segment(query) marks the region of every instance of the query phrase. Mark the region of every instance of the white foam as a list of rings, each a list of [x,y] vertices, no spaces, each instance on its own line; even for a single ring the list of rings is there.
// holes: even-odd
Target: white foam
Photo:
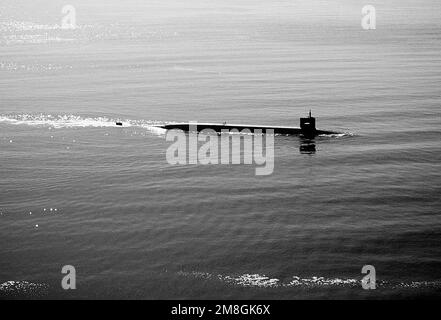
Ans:
[[[40,283],[34,283],[26,281],[8,281],[0,284],[0,294],[4,294],[10,296],[41,296],[47,294],[49,285]]]
[[[159,127],[153,126],[143,126],[143,128],[144,128],[153,134],[160,136],[165,135],[167,131],[168,130]]]
[[[41,114],[37,115],[31,114],[22,114],[18,115],[0,115],[0,124],[5,123],[11,125],[22,125],[38,127],[46,127],[49,129],[74,128],[131,128],[136,129],[138,128],[157,136],[164,136],[167,131],[168,130],[158,127],[164,124],[164,122],[147,120],[133,120],[127,119],[122,121],[119,119],[114,119],[107,117],[84,117],[73,115],[53,115]],[[115,122],[122,122],[122,126],[117,126]],[[139,134],[136,130],[133,134]],[[53,140],[53,135],[51,137]]]
[[[149,129],[153,126],[160,124],[160,122],[152,121],[146,121],[126,120],[122,121],[118,119],[113,119],[106,117],[84,117],[73,115],[47,115],[41,114],[39,115],[25,114],[19,115],[0,115],[0,122],[16,125],[43,126],[57,128],[91,127],[115,127],[117,122],[122,122],[123,127],[139,127]]]
[[[149,40],[153,39],[162,40],[166,38],[176,38],[177,34],[161,30],[151,30],[140,32],[135,26],[116,23],[108,24],[92,24],[78,25],[73,28],[65,28],[59,24],[45,24],[28,21],[8,20],[4,20],[0,22],[0,44],[9,45],[32,44],[62,43],[67,42],[90,41],[94,42],[98,40],[113,39],[140,39]],[[142,67],[139,65],[129,67],[134,68]]]
[[[330,137],[334,138],[351,137],[355,135],[352,133],[347,132],[343,132],[343,133],[324,134],[320,134],[319,137]]]
[[[0,122],[3,122],[15,125],[43,126],[47,126],[57,128],[84,127],[106,127],[115,126],[115,123],[110,121],[110,119],[106,118],[83,118],[79,116],[69,115],[56,116],[48,115],[35,115],[21,114],[23,115],[7,116],[0,116]]]
[[[69,69],[73,69],[73,66],[69,65],[64,65],[49,63],[44,64],[36,63],[29,64],[25,63],[19,63],[12,61],[0,61],[0,70],[13,71],[28,71],[33,72],[56,71]]]
[[[331,278],[319,277],[315,276],[308,278],[302,278],[297,276],[293,276],[291,281],[283,285],[288,287],[293,286],[311,287],[320,286],[355,286],[360,284],[360,280],[348,278],[347,279],[335,278]]]
[[[4,21],[0,23],[0,31],[4,31],[2,32],[9,31],[27,31],[44,30],[42,31],[57,30],[62,29],[62,27],[61,26],[56,24],[52,25],[34,23],[29,21],[21,21],[11,20],[9,21]]]
[[[252,274],[244,274],[237,277],[225,276],[221,276],[220,279],[226,282],[235,284],[235,285],[247,287],[275,287],[280,286],[280,281],[279,279],[267,277],[266,275]]]
[[[286,281],[281,281],[280,279],[269,277],[265,275],[255,274],[246,274],[235,276],[218,274],[216,275],[204,272],[196,272],[198,271],[188,272],[180,271],[177,275],[198,278],[218,280],[232,285],[246,287],[265,287],[267,288],[294,287],[313,288],[318,287],[361,287],[361,279],[345,278],[341,278],[337,277],[333,278],[328,278],[320,276],[303,277],[295,276]],[[441,288],[441,281],[397,282],[377,281],[377,286],[380,287],[395,289],[402,288],[416,289],[421,288]]]

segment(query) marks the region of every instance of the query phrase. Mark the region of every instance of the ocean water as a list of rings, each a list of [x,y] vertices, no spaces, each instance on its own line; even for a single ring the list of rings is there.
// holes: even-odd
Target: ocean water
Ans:
[[[363,1],[256,1],[244,0],[70,1],[76,10],[77,29],[62,29],[64,1],[34,0],[2,0],[0,7],[0,297],[161,299],[262,298],[274,299],[397,298],[440,297],[441,289],[441,116],[441,62],[440,1],[369,1],[377,10],[377,30],[363,30],[360,23]],[[176,121],[223,122],[298,126],[298,119],[311,109],[317,118],[319,128],[340,131],[343,135],[318,137],[309,143],[298,137],[275,136],[275,166],[273,175],[256,176],[254,165],[169,165],[165,159],[169,143],[155,125]],[[368,291],[361,289],[362,266],[374,265],[377,275],[377,289]],[[72,265],[76,268],[77,290],[64,291],[61,286],[63,265]],[[313,150],[305,153],[301,147],[307,142]],[[122,128],[114,126],[116,120],[125,121]]]

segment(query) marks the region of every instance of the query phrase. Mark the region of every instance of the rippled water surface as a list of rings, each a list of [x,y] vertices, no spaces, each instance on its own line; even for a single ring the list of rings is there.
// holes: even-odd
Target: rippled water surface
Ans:
[[[362,1],[249,1],[245,0],[185,1],[69,1],[76,9],[77,29],[67,30],[61,27],[63,1],[1,1],[0,14],[0,297],[115,298],[269,298],[273,299],[439,297],[441,286],[441,164],[440,132],[441,39],[438,1],[370,1],[377,9],[377,30],[365,31],[360,26]],[[275,136],[275,167],[272,176],[255,176],[255,165],[169,165],[166,160],[167,142],[163,131],[154,126],[176,121],[224,122],[294,126],[311,108],[320,128],[338,131],[346,134],[318,137],[306,147],[302,137]],[[376,291],[361,290],[361,267],[368,264],[376,267],[378,283]],[[61,290],[62,266],[74,265],[77,272],[77,291]],[[115,121],[123,121],[123,127],[115,127]]]

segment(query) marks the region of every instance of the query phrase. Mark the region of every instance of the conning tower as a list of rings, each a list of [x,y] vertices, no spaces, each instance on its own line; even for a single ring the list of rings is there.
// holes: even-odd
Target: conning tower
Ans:
[[[316,132],[316,118],[311,116],[311,109],[309,112],[309,116],[305,118],[300,118],[300,127],[303,135],[310,136],[315,136]]]

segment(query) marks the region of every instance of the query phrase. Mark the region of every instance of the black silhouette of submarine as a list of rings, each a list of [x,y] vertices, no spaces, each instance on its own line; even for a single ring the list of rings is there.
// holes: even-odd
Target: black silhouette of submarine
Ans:
[[[248,129],[252,132],[257,129],[266,130],[270,129],[274,130],[274,134],[289,135],[301,135],[309,137],[313,137],[320,135],[337,134],[337,132],[324,130],[320,130],[316,129],[316,118],[311,116],[311,111],[309,111],[308,117],[300,118],[300,127],[271,126],[249,125],[226,124],[226,123],[221,124],[209,123],[197,123],[193,124],[187,123],[176,123],[163,125],[158,127],[169,130],[178,129],[185,131],[190,131],[190,125],[194,126],[196,124],[196,129],[198,132],[207,129],[211,129],[217,132],[222,132],[222,130],[235,130],[241,131],[244,129]]]

